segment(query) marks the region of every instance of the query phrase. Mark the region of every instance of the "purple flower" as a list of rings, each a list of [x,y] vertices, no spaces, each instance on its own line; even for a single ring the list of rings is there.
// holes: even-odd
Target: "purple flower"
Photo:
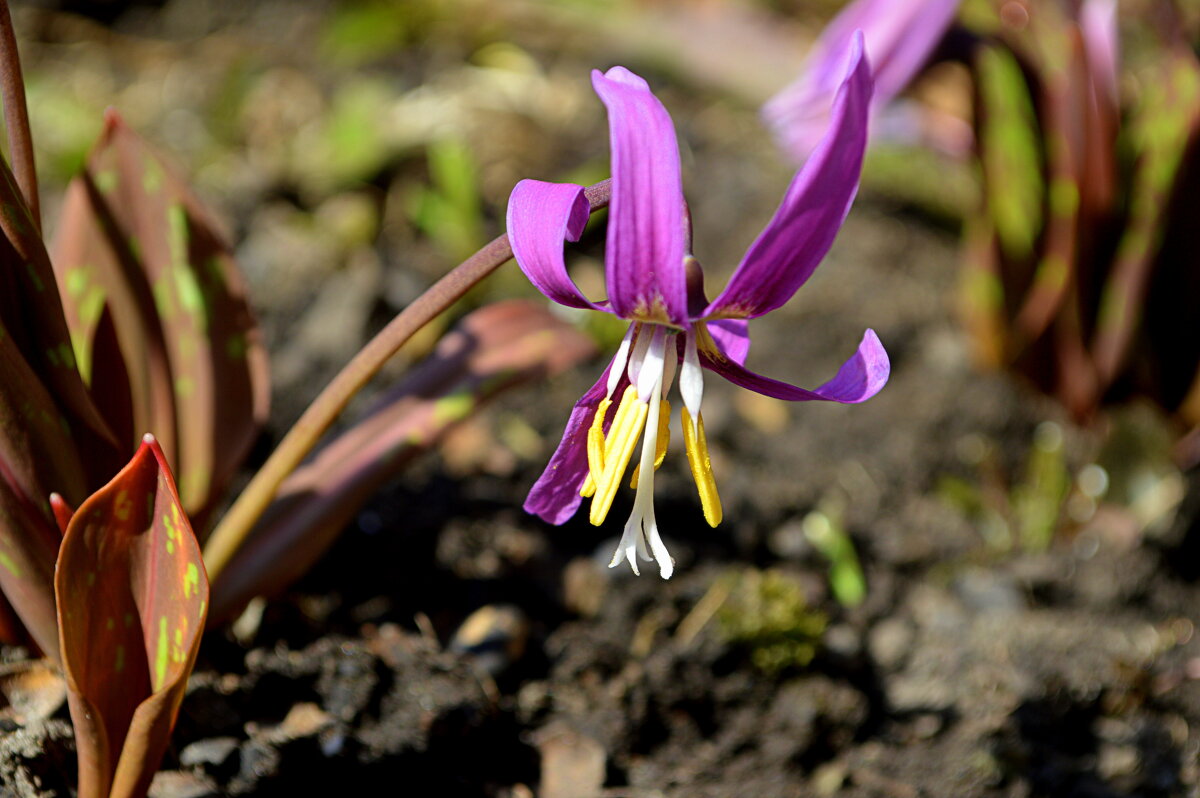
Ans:
[[[669,405],[664,398],[678,369],[685,447],[706,520],[715,527],[723,517],[709,459],[701,409],[705,368],[757,393],[792,401],[861,402],[879,392],[889,376],[888,358],[874,331],[867,330],[855,355],[843,365],[833,379],[810,391],[761,376],[743,367],[749,347],[746,321],[782,306],[810,276],[831,245],[856,193],[866,136],[867,111],[873,84],[859,37],[852,38],[846,72],[834,99],[829,130],[804,168],[796,175],[772,221],[749,249],[725,289],[711,302],[704,295],[699,263],[691,256],[677,144],[672,121],[645,81],[622,67],[593,73],[593,86],[608,109],[612,147],[612,190],[606,252],[607,301],[593,302],[584,297],[565,271],[563,240],[577,241],[588,218],[589,205],[580,186],[524,180],[514,188],[508,208],[508,231],[516,261],[535,286],[549,298],[566,306],[610,313],[632,322],[610,366],[575,405],[558,448],[525,502],[526,510],[558,525],[574,514],[583,497],[591,497],[590,521],[603,523],[640,437],[643,445],[631,478],[636,491],[633,510],[611,565],[625,557],[637,574],[637,557],[656,560],[664,579],[671,575],[674,564],[659,535],[653,505],[653,476],[667,449]]]
[[[872,103],[873,110],[884,106],[903,90],[927,61],[953,19],[960,0],[854,0],[825,29],[812,49],[800,77],[763,106],[763,117],[782,148],[800,163],[808,158],[827,127],[832,98],[844,71],[845,55],[851,38],[861,30],[875,81],[875,91]]]

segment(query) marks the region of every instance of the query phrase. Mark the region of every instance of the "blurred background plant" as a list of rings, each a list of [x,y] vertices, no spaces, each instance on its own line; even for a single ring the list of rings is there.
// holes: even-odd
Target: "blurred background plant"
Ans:
[[[1200,341],[1194,333],[1200,286],[1195,265],[1200,258],[1190,226],[1198,211],[1197,140],[1200,129],[1200,65],[1186,39],[1184,21],[1172,3],[1120,3],[1090,0],[1081,4],[1012,2],[964,9],[963,23],[980,38],[970,58],[976,87],[976,141],[985,199],[969,218],[965,235],[964,316],[981,363],[1015,368],[1058,399],[1078,419],[1091,419],[1099,407],[1145,395],[1190,426],[1200,423]]]
[[[1016,371],[1053,398],[1077,421],[1094,424],[1109,441],[1069,466],[1060,425],[1050,420],[1038,427],[1020,464],[1003,464],[979,441],[961,446],[974,476],[944,478],[939,491],[980,525],[991,546],[1043,549],[1061,528],[1090,521],[1101,496],[1090,490],[1103,482],[1111,504],[1146,491],[1125,479],[1129,472],[1158,473],[1154,519],[1166,518],[1183,494],[1180,470],[1200,466],[1200,283],[1192,221],[1200,210],[1200,64],[1194,52],[1196,14],[1189,7],[1171,2],[976,0],[916,3],[930,14],[958,5],[956,18],[938,44],[918,54],[898,26],[922,23],[923,15],[861,0],[847,5],[822,36],[835,36],[847,18],[865,27],[869,51],[887,69],[895,62],[912,63],[907,95],[878,110],[874,133],[877,146],[865,169],[864,186],[881,188],[962,229],[963,257],[959,309],[977,364]],[[764,111],[782,145],[790,148],[789,132],[803,131],[803,109],[804,92],[784,91]],[[1163,446],[1128,448],[1129,402],[1149,399],[1166,416],[1145,439]],[[932,196],[915,172],[933,168],[948,176]],[[1102,459],[1124,464],[1110,483]],[[1143,517],[1138,530],[1162,525]]]

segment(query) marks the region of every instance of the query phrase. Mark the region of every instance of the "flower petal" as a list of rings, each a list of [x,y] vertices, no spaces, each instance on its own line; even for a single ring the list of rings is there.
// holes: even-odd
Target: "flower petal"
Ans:
[[[612,310],[621,318],[666,322],[681,326],[688,320],[684,263],[685,247],[684,208],[678,148],[672,119],[643,79],[619,66],[604,73],[593,71],[593,86],[608,110],[611,144],[612,195],[610,204],[606,252],[607,287]]]
[[[852,39],[848,73],[834,101],[832,123],[812,157],[796,175],[774,217],[747,252],[725,289],[706,309],[704,315],[737,318],[751,318],[762,315],[784,304],[809,277],[828,251],[847,213],[857,191],[867,133],[867,111],[872,88],[869,67],[863,55],[861,33]]]
[[[767,396],[792,401],[832,401],[842,403],[859,403],[874,396],[887,382],[890,372],[890,364],[886,352],[874,331],[868,328],[855,355],[843,364],[835,377],[814,390],[807,390],[759,375],[706,349],[700,351],[702,364],[737,385]]]
[[[807,59],[800,77],[769,101],[763,108],[763,117],[782,147],[799,162],[803,162],[816,147],[826,126],[831,101],[843,72],[840,68],[847,48],[857,30],[863,31],[866,50],[876,80],[875,109],[886,104],[904,89],[926,63],[952,21],[960,0],[858,0],[849,5],[827,26]]]
[[[582,187],[571,184],[558,184],[526,179],[518,183],[510,196],[507,212],[507,225],[509,240],[517,263],[536,288],[549,298],[568,307],[602,309],[585,298],[567,273],[563,255],[563,241],[577,241],[589,219],[589,205]]]
[[[740,319],[721,319],[707,323],[708,331],[725,357],[740,365],[744,365],[750,346],[750,341],[747,322]]]
[[[570,415],[561,440],[544,471],[530,491],[523,506],[525,511],[555,525],[562,524],[573,516],[582,500],[580,490],[588,473],[587,448],[587,434],[600,402],[606,395],[611,363],[600,378],[575,404]]]

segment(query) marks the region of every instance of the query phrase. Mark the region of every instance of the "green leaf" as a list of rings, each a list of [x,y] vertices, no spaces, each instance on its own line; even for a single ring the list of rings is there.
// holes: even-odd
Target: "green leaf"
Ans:
[[[253,596],[275,592],[303,574],[325,552],[369,496],[394,477],[420,453],[437,444],[445,432],[502,391],[553,375],[590,355],[595,350],[587,337],[551,315],[542,302],[511,300],[487,306],[468,315],[438,345],[435,352],[382,397],[364,418],[326,444],[312,459],[289,477],[264,519],[218,577],[214,587],[213,622],[225,621]]]
[[[87,499],[73,515],[62,541],[55,576],[61,653],[79,755],[79,798],[141,798],[145,793],[164,752],[199,646],[207,612],[209,589],[201,554],[162,451],[149,435],[129,463],[111,482]]]

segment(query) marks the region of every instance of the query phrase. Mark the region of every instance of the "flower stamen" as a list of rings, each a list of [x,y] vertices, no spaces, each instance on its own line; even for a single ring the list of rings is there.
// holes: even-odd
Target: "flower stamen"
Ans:
[[[586,498],[594,494],[597,482],[603,473],[604,463],[605,437],[603,427],[605,418],[612,403],[610,398],[605,398],[600,401],[587,435],[587,452],[589,472],[580,491],[580,495]]]
[[[699,418],[703,391],[703,372],[699,359],[697,348],[697,338],[702,334],[707,335],[707,330],[703,323],[698,323],[685,337],[683,358],[680,370],[680,393],[683,400],[685,410],[690,414],[691,418]]]
[[[702,416],[698,414],[694,420],[685,405],[681,411],[686,454],[698,491],[705,520],[714,528],[719,525],[723,517],[720,499],[712,472],[711,461],[707,445]]]
[[[604,522],[616,494],[617,488],[632,456],[633,449],[645,425],[648,409],[647,403],[639,401],[636,388],[630,384],[625,390],[604,445],[603,462],[599,464],[591,462],[593,446],[589,446],[589,468],[600,471],[600,477],[595,479],[595,490],[589,514],[591,524],[598,526]]]

